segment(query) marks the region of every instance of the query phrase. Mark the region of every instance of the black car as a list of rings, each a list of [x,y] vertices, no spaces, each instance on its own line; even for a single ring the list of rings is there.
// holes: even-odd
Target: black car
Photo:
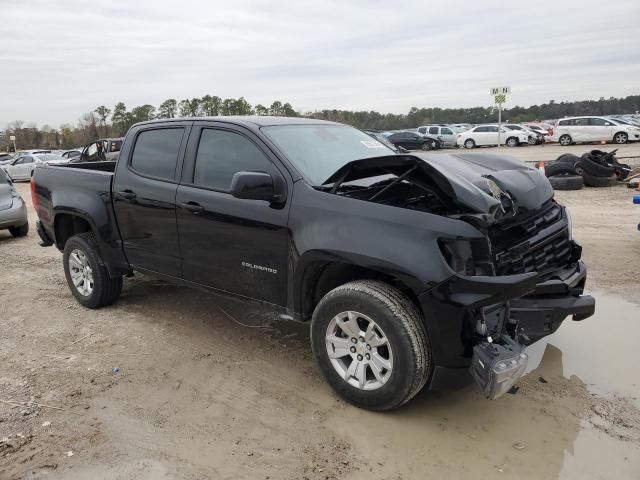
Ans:
[[[388,140],[395,145],[402,147],[408,150],[423,150],[427,151],[431,150],[440,149],[442,146],[441,142],[437,139],[427,136],[420,135],[412,132],[397,132],[387,136]]]
[[[385,411],[402,405],[423,389],[475,378],[490,399],[503,395],[526,370],[525,346],[555,332],[568,315],[579,321],[594,314],[594,298],[582,295],[587,277],[580,246],[573,241],[567,211],[553,199],[554,190],[541,172],[507,156],[474,154],[400,155],[356,128],[311,119],[261,116],[161,120],[135,124],[127,134],[117,161],[37,167],[31,185],[42,246],[54,245],[63,252],[63,265],[69,288],[80,304],[93,309],[116,302],[121,293],[123,277],[141,271],[174,282],[258,302],[280,315],[310,323],[311,348],[328,382],[343,397],[360,407]]]

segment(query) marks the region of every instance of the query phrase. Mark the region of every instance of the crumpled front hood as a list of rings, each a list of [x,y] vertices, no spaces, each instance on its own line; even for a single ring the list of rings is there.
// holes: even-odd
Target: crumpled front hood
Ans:
[[[494,204],[491,200],[496,201],[491,192],[487,178],[493,180],[500,188],[511,196],[518,208],[523,208],[527,210],[537,210],[547,201],[553,197],[553,189],[544,175],[536,169],[528,166],[522,161],[504,155],[488,154],[452,153],[454,154],[420,155],[423,159],[446,177],[456,192],[459,201],[479,212],[488,213],[486,206]],[[478,190],[484,195],[483,202],[479,203]]]
[[[536,169],[526,166],[524,162],[503,155],[454,153],[447,154],[394,155],[370,158],[353,161],[343,166],[323,183],[328,184],[338,181],[346,182],[387,173],[400,174],[412,165],[416,165],[438,185],[445,194],[474,213],[488,214],[498,218],[502,212],[502,202],[493,195],[490,189],[488,179],[493,180],[501,190],[509,194],[517,207],[527,210],[537,210],[553,196],[553,190],[546,178]]]
[[[12,207],[13,203],[12,187],[7,184],[0,184],[0,211],[8,209]]]

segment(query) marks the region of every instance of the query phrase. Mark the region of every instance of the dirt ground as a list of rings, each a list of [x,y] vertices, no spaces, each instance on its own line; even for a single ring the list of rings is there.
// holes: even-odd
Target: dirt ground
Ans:
[[[640,381],[636,351],[640,330],[635,313],[640,292],[640,233],[636,229],[640,208],[631,204],[631,191],[621,187],[558,193],[557,198],[571,208],[575,236],[584,248],[584,258],[589,266],[589,288],[599,301],[597,315],[582,322],[566,321],[556,334],[529,348],[533,369],[519,384],[519,390],[494,401],[484,400],[472,387],[452,392],[423,392],[402,410],[381,414],[359,410],[339,400],[322,379],[309,350],[307,325],[269,319],[257,308],[138,275],[126,280],[122,298],[112,307],[90,312],[77,304],[65,284],[60,255],[54,248],[39,248],[34,228],[27,238],[17,239],[0,230],[0,479],[62,478],[67,479],[411,479],[415,478],[604,479],[640,479]],[[30,204],[28,183],[17,187]]]

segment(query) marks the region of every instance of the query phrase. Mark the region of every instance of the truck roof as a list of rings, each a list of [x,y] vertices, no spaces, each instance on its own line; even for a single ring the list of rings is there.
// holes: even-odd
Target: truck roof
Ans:
[[[256,127],[280,125],[315,125],[319,124],[334,125],[343,125],[339,123],[315,119],[296,117],[272,116],[207,116],[203,117],[188,117],[157,119],[140,123],[144,124],[163,123],[175,121],[181,121],[190,120],[194,121],[205,120],[220,122],[231,123],[255,128]]]

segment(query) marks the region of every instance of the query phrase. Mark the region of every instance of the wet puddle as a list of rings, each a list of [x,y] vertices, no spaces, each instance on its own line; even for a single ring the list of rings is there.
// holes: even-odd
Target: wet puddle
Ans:
[[[639,306],[621,298],[605,294],[599,291],[588,292],[596,298],[596,312],[594,316],[579,322],[574,322],[570,318],[566,319],[556,333],[540,341],[528,348],[530,371],[539,365],[548,343],[563,352],[562,363],[558,368],[565,377],[576,375],[598,394],[616,393],[631,397],[640,405],[640,372],[638,356],[638,350],[640,335],[640,325]]]
[[[486,400],[472,387],[452,392],[424,392],[408,405],[396,412],[378,414],[346,406],[329,417],[328,425],[351,443],[356,457],[360,456],[363,465],[350,478],[471,478],[566,479],[581,478],[640,479],[640,447],[637,409],[625,417],[625,403],[608,402],[594,394],[638,399],[640,394],[636,352],[640,329],[635,314],[637,305],[594,291],[597,302],[596,316],[580,322],[566,320],[555,334],[529,348],[530,358],[530,373],[520,382],[518,391],[494,401]],[[617,428],[621,423],[632,427],[623,431]]]

